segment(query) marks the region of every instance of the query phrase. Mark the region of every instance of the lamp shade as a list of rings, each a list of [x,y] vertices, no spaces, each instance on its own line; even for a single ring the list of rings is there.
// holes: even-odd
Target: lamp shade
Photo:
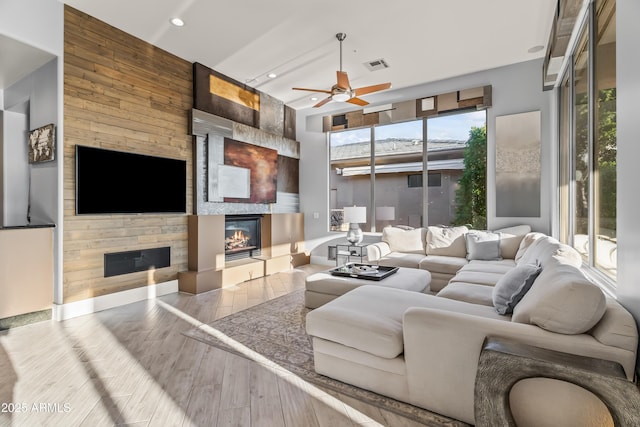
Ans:
[[[344,207],[344,223],[366,223],[366,207],[360,207],[355,206],[351,207]]]
[[[382,206],[380,207],[376,207],[376,219],[382,221],[390,221],[395,220],[395,207],[386,206]]]

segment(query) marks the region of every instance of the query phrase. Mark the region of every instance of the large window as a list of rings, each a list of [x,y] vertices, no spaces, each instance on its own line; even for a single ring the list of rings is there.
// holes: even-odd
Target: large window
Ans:
[[[351,130],[347,130],[330,134],[330,169],[329,173],[330,183],[330,231],[346,231],[349,225],[343,222],[343,207],[348,206],[363,206],[369,209],[371,197],[370,187],[371,137],[371,128],[362,128]],[[361,230],[370,230],[370,224],[361,224]]]
[[[423,120],[414,120],[406,122],[377,126],[374,129],[375,139],[374,144],[375,150],[375,200],[376,230],[380,231],[385,225],[408,225],[414,227],[420,227],[422,222],[423,193],[422,182],[423,160]],[[408,186],[408,176],[420,173],[420,186]]]
[[[359,226],[365,231],[380,231],[386,225],[404,225],[414,227],[439,224],[471,223],[474,214],[480,227],[486,227],[486,112],[482,111],[467,111],[449,115],[355,129],[331,132],[329,136],[330,152],[330,231],[345,231],[349,226],[343,221],[343,208],[349,206],[363,206],[367,208],[367,223]],[[473,200],[462,197],[461,193],[473,195]],[[427,134],[426,150],[423,142],[425,130]],[[467,174],[466,165],[472,165]]]
[[[570,67],[566,71],[560,91],[560,167],[559,171],[560,197],[560,239],[572,245],[581,253],[586,264],[614,280],[617,274],[616,211],[616,82],[615,55],[616,43],[615,20],[615,0],[598,0],[590,5],[589,14],[575,49]]]
[[[428,189],[428,225],[470,225],[478,229],[486,229],[486,111],[474,111],[454,115],[438,116],[427,119],[428,161],[428,177],[441,175],[441,184]]]

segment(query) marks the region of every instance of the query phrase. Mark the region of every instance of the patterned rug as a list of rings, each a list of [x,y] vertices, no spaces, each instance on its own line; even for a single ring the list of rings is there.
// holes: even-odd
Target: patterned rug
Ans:
[[[275,364],[297,375],[312,384],[332,390],[395,413],[429,426],[467,426],[465,424],[416,407],[315,373],[311,340],[305,330],[305,318],[309,310],[304,305],[304,289],[271,300],[190,330],[184,333],[186,336],[264,364]],[[234,348],[235,341],[258,354],[252,355]]]

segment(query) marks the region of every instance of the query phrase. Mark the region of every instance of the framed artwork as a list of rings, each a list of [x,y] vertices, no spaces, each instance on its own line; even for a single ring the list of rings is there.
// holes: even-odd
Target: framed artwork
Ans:
[[[541,180],[541,130],[540,111],[529,112],[496,117],[496,217],[540,217]]]
[[[226,165],[218,165],[218,196],[244,199],[250,198],[250,169]]]
[[[239,203],[259,203],[263,204],[276,203],[276,194],[278,170],[278,155],[276,150],[238,141],[228,138],[224,138],[224,166],[235,166],[234,173],[238,173],[233,179],[242,180],[245,185],[236,189],[242,191],[247,190],[249,198],[224,196],[224,202]],[[248,174],[249,181],[248,188],[246,185],[246,174]],[[242,169],[248,172],[241,176]],[[233,169],[225,168],[225,173]]]
[[[54,124],[49,124],[31,131],[30,130],[28,144],[28,155],[29,163],[38,163],[52,161],[54,160],[55,146],[55,128]]]

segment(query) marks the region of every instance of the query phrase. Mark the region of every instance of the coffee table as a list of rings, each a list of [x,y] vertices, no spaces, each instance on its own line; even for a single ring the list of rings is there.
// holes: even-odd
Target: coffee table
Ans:
[[[344,276],[331,275],[331,270],[319,272],[308,276],[305,280],[305,306],[309,308],[317,308],[355,288],[362,286],[381,286],[392,287],[416,292],[429,293],[431,279],[431,275],[427,270],[399,267],[396,272],[380,280],[370,280]]]

